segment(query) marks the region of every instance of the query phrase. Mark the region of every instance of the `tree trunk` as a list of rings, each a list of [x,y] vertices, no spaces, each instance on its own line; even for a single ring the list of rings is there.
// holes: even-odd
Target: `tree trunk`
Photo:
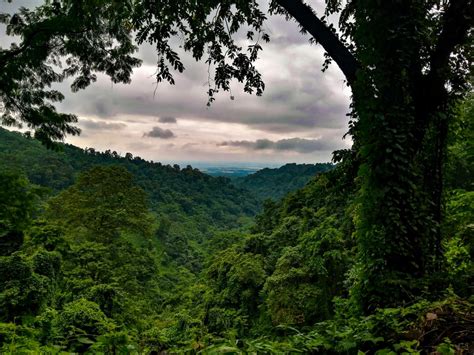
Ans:
[[[353,125],[351,132],[362,165],[359,172],[360,191],[356,216],[356,235],[359,247],[358,280],[351,293],[366,312],[378,307],[395,306],[411,301],[422,293],[427,279],[438,271],[442,259],[441,234],[443,178],[442,174],[449,116],[449,98],[445,87],[450,75],[449,60],[456,46],[465,40],[474,17],[473,0],[453,0],[445,6],[439,25],[440,33],[430,59],[426,61],[426,53],[431,50],[431,39],[428,34],[437,26],[427,20],[430,9],[425,3],[412,0],[368,0],[351,2],[355,22],[351,34],[356,50],[355,55],[348,50],[334,33],[300,0],[275,0],[320,43],[344,73],[353,92]],[[428,73],[423,73],[428,64],[430,69]]]

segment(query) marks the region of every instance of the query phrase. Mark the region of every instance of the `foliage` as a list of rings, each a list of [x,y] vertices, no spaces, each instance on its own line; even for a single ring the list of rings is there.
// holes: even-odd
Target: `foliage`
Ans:
[[[249,253],[243,253],[231,248],[229,248],[219,253],[212,258],[212,261],[206,269],[206,276],[209,281],[209,292],[206,296],[206,302],[205,307],[206,311],[204,322],[211,332],[221,333],[225,334],[229,329],[236,330],[240,336],[245,333],[249,326],[248,321],[257,310],[259,302],[259,292],[263,285],[266,276],[264,271],[263,258]]]
[[[353,193],[354,185],[347,185],[351,164],[347,161],[329,172],[316,176],[306,187],[287,196],[279,202],[266,202],[264,211],[257,219],[251,235],[236,235],[234,245],[229,245],[228,235],[216,235],[220,239],[210,242],[228,248],[221,252],[214,252],[206,268],[206,284],[209,290],[205,304],[205,324],[210,332],[219,336],[245,338],[250,334],[257,336],[262,333],[271,333],[274,326],[284,324],[301,328],[332,316],[334,312],[332,304],[333,297],[348,294],[344,275],[349,271],[354,256],[353,243],[349,237],[352,226],[350,218],[345,217],[345,211]]]
[[[231,230],[256,210],[256,202],[245,190],[236,188],[226,179],[211,178],[194,169],[164,166],[112,152],[99,153],[63,145],[63,152],[46,151],[35,141],[1,130],[0,205],[1,240],[0,273],[0,353],[59,353],[63,352],[116,353],[307,353],[348,354],[471,353],[474,344],[472,190],[470,138],[471,102],[464,103],[459,109],[460,118],[451,122],[447,151],[449,163],[444,170],[443,219],[432,225],[435,237],[440,229],[440,240],[406,232],[415,226],[432,222],[423,206],[431,199],[417,186],[401,191],[400,197],[415,192],[402,207],[419,207],[421,221],[400,222],[401,213],[388,213],[394,206],[378,197],[394,196],[392,189],[419,180],[419,175],[404,176],[405,168],[398,171],[399,177],[393,176],[383,161],[378,172],[369,168],[375,153],[358,154],[356,149],[334,152],[335,167],[312,178],[304,187],[285,196],[279,201],[267,201],[251,229]],[[409,249],[416,253],[416,265],[437,271],[421,275],[405,262],[415,256]],[[384,187],[366,182],[386,175],[399,180]],[[27,174],[33,182],[52,187],[51,196],[44,195],[21,174]],[[419,174],[425,167],[416,157],[410,163]],[[398,126],[396,112],[388,127]],[[398,225],[401,231],[386,234]],[[429,156],[431,147],[420,149]],[[415,239],[396,239],[401,234]],[[381,195],[369,202],[370,195]],[[64,167],[63,174],[53,174]],[[374,225],[366,225],[373,217]]]
[[[447,267],[451,277],[451,281],[456,287],[456,292],[468,295],[473,293],[472,287],[462,290],[463,285],[472,285],[474,280],[474,232],[472,222],[472,216],[474,212],[474,191],[467,192],[458,190],[454,190],[449,197],[447,205],[447,220],[445,226],[445,232],[448,237],[444,240],[445,256]]]
[[[65,334],[66,347],[75,351],[82,352],[90,346],[99,335],[104,334],[112,329],[114,325],[102,312],[96,303],[84,299],[80,299],[65,305],[57,320],[60,333]]]
[[[75,185],[63,191],[53,199],[49,201],[48,211],[46,215],[48,219],[57,221],[68,228],[82,228],[87,230],[95,239],[108,241],[121,232],[131,232],[145,236],[150,234],[151,222],[148,213],[145,192],[141,189],[133,185],[131,174],[122,167],[95,167],[79,176]]]
[[[468,90],[472,59],[472,26],[474,22],[474,0],[439,1],[361,0],[354,1],[326,0],[322,16],[304,1],[270,0],[268,13],[284,15],[297,21],[302,30],[310,33],[314,42],[319,42],[326,51],[325,69],[333,59],[343,72],[353,92],[349,131],[359,163],[357,201],[353,210],[358,263],[356,278],[351,294],[362,310],[369,313],[379,307],[403,305],[414,297],[421,297],[428,278],[442,268],[443,175],[449,130],[455,116],[456,105]],[[20,43],[0,51],[2,124],[19,126],[24,123],[35,131],[35,135],[47,144],[79,131],[71,125],[77,120],[74,115],[58,114],[51,102],[62,101],[62,93],[47,88],[67,77],[75,77],[71,88],[76,91],[86,87],[96,80],[96,72],[104,72],[115,82],[128,82],[133,68],[141,63],[132,55],[138,45],[146,42],[155,46],[158,55],[156,80],[175,83],[171,70],[183,72],[184,64],[172,44],[176,42],[196,60],[204,60],[209,66],[209,105],[218,90],[229,91],[233,78],[242,83],[245,92],[262,95],[264,84],[255,64],[261,49],[260,40],[268,42],[270,38],[264,25],[267,15],[258,1],[166,1],[126,1],[123,5],[113,1],[64,1],[45,2],[34,10],[22,9],[12,16],[2,13],[0,19],[6,26],[7,34],[20,37]],[[331,15],[339,16],[339,33],[325,18]],[[192,212],[192,204],[184,195],[180,203],[186,213]],[[238,39],[243,34],[248,41],[240,46]],[[218,219],[221,213],[213,211]]]
[[[279,200],[290,192],[303,188],[310,179],[316,175],[332,169],[333,165],[328,163],[308,164],[287,164],[277,169],[273,169],[265,168],[247,176],[233,179],[233,183],[237,186],[248,190],[261,201],[268,199]]]
[[[249,193],[235,187],[228,179],[211,177],[189,167],[183,169],[146,161],[138,157],[121,157],[115,152],[108,151],[101,153],[91,148],[84,150],[68,145],[62,145],[62,151],[52,151],[44,148],[36,140],[28,139],[19,134],[0,129],[0,172],[26,174],[33,183],[50,188],[56,193],[72,185],[79,174],[96,166],[113,166],[125,168],[133,175],[133,181],[146,192],[148,201],[154,214],[158,216],[159,227],[154,236],[164,247],[164,251],[170,259],[197,270],[202,267],[201,246],[189,242],[193,240],[202,243],[216,231],[234,227],[240,227],[249,222],[258,209],[258,201]],[[80,201],[73,201],[76,205]]]
[[[0,257],[0,279],[1,283],[0,290],[0,319],[6,321],[10,321],[19,316],[38,313],[48,295],[48,285],[51,281],[48,277],[39,273],[35,272],[32,262],[26,258],[18,255],[12,256],[4,256]]]
[[[62,101],[65,97],[57,90],[50,90],[51,85],[60,82],[69,77],[74,77],[71,89],[77,91],[84,88],[97,79],[95,72],[99,71],[108,75],[113,82],[129,82],[132,69],[140,64],[140,60],[131,56],[136,49],[132,41],[129,28],[123,25],[132,7],[113,3],[108,4],[91,1],[80,3],[73,1],[63,1],[62,6],[57,2],[48,2],[32,10],[21,8],[19,12],[13,15],[1,13],[0,20],[6,27],[6,34],[13,36],[19,36],[22,40],[21,44],[13,43],[10,48],[0,49],[0,98],[3,106],[1,120],[4,125],[20,127],[24,124],[35,132],[36,137],[51,146],[54,140],[64,139],[65,134],[77,135],[80,131],[72,125],[77,121],[76,115],[58,113],[52,103]]]
[[[472,349],[472,339],[473,305],[454,296],[450,296],[441,301],[433,303],[425,301],[417,303],[405,308],[392,308],[380,309],[373,315],[361,317],[351,316],[343,302],[339,305],[338,312],[333,320],[329,320],[315,324],[310,332],[302,332],[297,329],[286,326],[279,327],[284,336],[270,338],[266,337],[237,341],[229,339],[220,341],[204,349],[203,353],[224,352],[230,352],[239,354],[256,353],[275,354],[288,353],[349,354],[420,354],[438,351],[442,354],[450,354],[467,352]]]
[[[471,92],[468,96],[459,106],[456,118],[452,121],[448,137],[448,142],[447,161],[445,175],[446,184],[449,189],[453,189],[472,190],[474,182],[474,174],[472,170],[474,165],[474,126],[474,93]]]
[[[40,189],[30,184],[29,181],[20,175],[12,173],[0,173],[0,183],[3,187],[0,193],[0,236],[1,240],[7,239],[7,234],[11,233],[20,232],[27,227],[31,220],[36,209],[40,195]]]
[[[267,202],[250,231],[222,230],[211,235],[198,245],[199,235],[178,245],[169,236],[172,223],[165,214],[153,221],[143,190],[135,184],[136,178],[125,169],[109,164],[95,167],[79,175],[75,183],[47,200],[45,211],[35,211],[35,194],[29,196],[33,209],[26,222],[17,224],[25,236],[12,253],[1,257],[0,322],[1,352],[14,353],[23,351],[57,353],[62,351],[118,353],[149,352],[155,351],[203,353],[229,352],[236,353],[350,353],[364,352],[384,354],[435,351],[448,353],[469,349],[472,333],[472,302],[467,299],[472,292],[472,248],[470,234],[472,193],[460,189],[452,190],[447,197],[446,221],[443,226],[445,247],[443,272],[438,275],[438,290],[424,289],[424,299],[405,307],[379,309],[370,316],[362,316],[350,295],[358,279],[357,243],[353,240],[356,187],[355,180],[358,162],[349,150],[335,153],[339,163],[331,170],[316,176],[303,188],[287,195],[280,202]],[[202,272],[179,265],[169,257],[188,258],[187,243],[196,243],[204,260]],[[451,294],[442,301],[430,301],[443,293],[448,282],[460,297]],[[96,224],[96,217],[103,214],[108,227]],[[26,192],[34,189],[25,179],[21,180]]]
[[[332,313],[332,298],[343,294],[343,288],[344,277],[350,264],[350,248],[341,231],[335,228],[335,217],[326,217],[314,231],[304,233],[301,237],[297,246],[285,248],[279,258],[272,276],[267,279],[264,290],[267,294],[267,302],[268,310],[274,324],[287,324],[291,325],[312,324],[316,321],[330,318]],[[318,211],[320,215],[325,211]]]

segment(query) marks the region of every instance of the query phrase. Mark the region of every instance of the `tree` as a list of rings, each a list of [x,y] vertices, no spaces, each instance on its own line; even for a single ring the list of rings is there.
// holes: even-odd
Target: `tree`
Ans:
[[[36,211],[41,193],[40,188],[30,184],[26,178],[13,173],[0,173],[0,256],[9,255],[18,250],[22,245],[24,236],[24,230],[28,228],[31,222],[31,218]]]
[[[468,89],[467,80],[472,64],[472,27],[474,19],[474,0],[384,0],[327,0],[324,15],[318,17],[312,7],[300,0],[270,0],[270,11],[293,19],[327,51],[326,66],[332,60],[340,67],[353,91],[350,129],[358,162],[360,187],[359,206],[356,213],[357,237],[359,244],[360,274],[353,294],[364,309],[399,303],[420,292],[419,282],[440,268],[443,171],[447,132],[455,103]],[[210,104],[218,90],[229,90],[233,78],[243,83],[245,92],[262,94],[265,85],[254,64],[261,49],[260,40],[266,41],[270,39],[263,26],[266,16],[258,1],[193,1],[146,0],[142,1],[64,1],[49,2],[33,11],[24,10],[13,16],[2,15],[8,32],[22,38],[21,44],[0,52],[1,84],[0,93],[4,107],[3,122],[9,124],[27,123],[45,141],[78,132],[72,125],[76,117],[56,113],[47,101],[61,100],[62,96],[54,91],[46,91],[45,87],[68,76],[76,76],[71,89],[80,90],[95,80],[95,71],[105,72],[116,82],[128,82],[133,67],[140,63],[132,55],[134,50],[133,35],[137,44],[148,42],[155,45],[158,55],[156,79],[174,84],[172,69],[182,72],[184,67],[172,46],[172,38],[181,39],[183,48],[197,60],[203,59],[214,69],[208,91]],[[247,39],[255,42],[244,49],[237,40],[239,29],[245,31]],[[324,19],[331,14],[339,14],[339,33]],[[66,68],[56,74],[55,67],[65,57]]]
[[[473,20],[473,4],[469,1],[452,1],[439,4],[435,2],[399,1],[382,2],[366,1],[354,3],[352,11],[355,21],[350,33],[356,45],[357,58],[361,64],[356,81],[353,85],[354,115],[357,120],[352,129],[362,164],[359,174],[361,180],[360,205],[356,232],[359,243],[361,263],[361,274],[359,288],[359,299],[365,308],[381,305],[393,305],[421,293],[420,280],[439,271],[441,259],[442,179],[448,126],[453,116],[453,106],[467,88],[467,66],[471,65],[468,50]]]
[[[108,243],[122,231],[128,231],[134,233],[139,233],[145,236],[150,235],[151,221],[148,211],[145,192],[141,188],[134,186],[131,174],[123,168],[111,166],[107,167],[98,166],[81,174],[76,184],[65,190],[49,201],[48,214],[49,218],[69,228],[79,228],[86,231],[90,237],[96,240]]]
[[[264,261],[262,256],[255,255],[250,253],[241,252],[235,248],[231,247],[216,254],[206,270],[207,288],[208,290],[205,302],[205,309],[204,322],[209,329],[213,332],[224,332],[228,331],[232,328],[236,328],[242,331],[249,326],[248,322],[251,318],[251,316],[257,314],[259,301],[260,300],[259,293],[262,288],[265,281]]]

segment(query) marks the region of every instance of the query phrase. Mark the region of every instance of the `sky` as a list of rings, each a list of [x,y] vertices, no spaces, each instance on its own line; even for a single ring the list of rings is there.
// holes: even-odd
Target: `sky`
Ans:
[[[207,107],[207,64],[195,62],[189,54],[183,53],[182,60],[186,69],[182,74],[176,73],[174,86],[164,83],[156,84],[153,74],[156,69],[156,54],[152,46],[140,46],[137,56],[143,60],[142,66],[134,71],[131,84],[114,84],[104,75],[99,74],[97,82],[77,93],[72,94],[66,82],[59,85],[61,90],[67,98],[56,107],[63,112],[74,113],[79,117],[78,125],[82,131],[81,136],[68,136],[66,142],[82,147],[93,147],[99,150],[111,149],[123,154],[129,152],[149,160],[167,162],[253,162],[279,164],[290,162],[305,163],[328,162],[333,150],[350,147],[350,138],[342,139],[347,130],[350,92],[338,67],[334,63],[324,74],[321,70],[324,59],[322,47],[309,44],[309,36],[300,34],[296,24],[285,20],[282,16],[271,16],[264,25],[271,38],[271,42],[264,45],[256,66],[262,74],[267,89],[261,97],[244,93],[240,84],[234,81],[231,93],[219,93],[211,107]],[[9,12],[20,6],[30,7],[40,4],[41,0],[16,0],[11,4],[0,0],[1,10]],[[14,40],[4,34],[4,27],[0,27],[0,46],[6,48]],[[322,0],[309,2],[317,9],[321,9]]]

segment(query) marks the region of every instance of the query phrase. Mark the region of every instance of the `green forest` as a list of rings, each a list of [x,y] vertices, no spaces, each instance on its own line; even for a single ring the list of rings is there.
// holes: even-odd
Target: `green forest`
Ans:
[[[0,11],[1,30],[15,42],[0,49],[0,126],[0,154],[0,354],[378,354],[474,354],[474,80],[474,0],[324,0],[317,6],[302,0],[180,0],[51,0],[31,9],[22,6],[14,13]],[[83,149],[64,143],[65,138],[80,134],[78,114],[59,112],[55,105],[65,99],[60,83],[67,82],[73,92],[85,89],[104,75],[115,84],[130,84],[134,70],[143,63],[136,55],[140,45],[150,45],[157,54],[155,81],[175,84],[175,76],[185,71],[182,52],[208,65],[207,105],[211,111],[220,91],[231,94],[234,82],[247,94],[263,95],[266,86],[257,64],[261,52],[272,38],[266,22],[275,15],[294,23],[325,51],[322,71],[337,65],[351,94],[346,133],[353,147],[334,151],[331,163],[291,164],[232,179],[207,175],[191,166],[167,165],[111,150]]]
[[[437,351],[440,355],[472,350],[474,319],[473,315],[474,255],[472,220],[474,201],[472,173],[474,100],[470,98],[460,107],[456,126],[450,139],[446,179],[446,215],[443,227],[443,269],[418,284],[411,280],[398,286],[401,293],[418,288],[420,292],[401,306],[390,305],[365,316],[354,302],[359,265],[357,244],[354,238],[354,211],[357,207],[356,192],[357,161],[352,158],[350,151],[339,151],[334,155],[344,159],[335,165],[287,165],[279,169],[265,169],[233,184],[230,179],[208,176],[191,167],[166,166],[126,154],[123,158],[115,152],[99,152],[63,144],[57,151],[49,150],[36,140],[17,133],[0,130],[1,192],[1,250],[0,337],[2,353],[44,352],[137,353],[163,352],[176,353],[354,353],[358,351],[382,354],[411,353]],[[315,175],[304,187],[290,192],[280,199],[276,198],[285,185],[290,190],[307,169]],[[276,176],[279,185],[271,190]]]

